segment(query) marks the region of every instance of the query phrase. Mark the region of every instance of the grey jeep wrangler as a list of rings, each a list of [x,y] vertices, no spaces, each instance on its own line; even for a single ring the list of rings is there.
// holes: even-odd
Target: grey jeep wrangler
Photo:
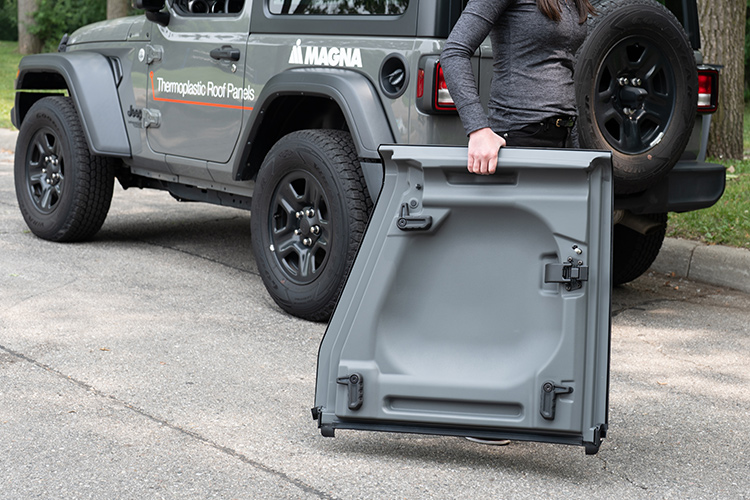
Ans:
[[[58,53],[27,56],[20,63],[12,121],[20,129],[15,159],[15,184],[21,212],[33,234],[52,241],[78,241],[90,238],[102,227],[110,205],[115,177],[123,187],[164,189],[179,201],[201,201],[250,210],[253,248],[261,277],[274,300],[289,313],[315,321],[329,318],[355,256],[384,175],[378,147],[384,144],[466,145],[466,137],[442,76],[439,58],[445,40],[463,8],[465,0],[165,0],[135,0],[146,14],[93,24],[62,38]],[[646,271],[657,255],[665,235],[667,212],[702,209],[716,202],[724,191],[724,168],[704,162],[711,114],[717,107],[718,70],[702,62],[695,0],[595,0],[598,15],[589,19],[589,34],[578,55],[575,77],[580,114],[575,132],[582,148],[613,151],[615,180],[614,283],[627,283]],[[481,94],[488,98],[493,53],[488,41],[476,52],[475,67]]]

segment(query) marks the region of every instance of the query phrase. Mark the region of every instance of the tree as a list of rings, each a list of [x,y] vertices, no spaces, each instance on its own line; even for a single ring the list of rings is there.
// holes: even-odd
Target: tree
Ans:
[[[723,65],[720,77],[720,106],[713,118],[709,139],[709,156],[741,159],[743,155],[743,135],[745,36],[747,0],[698,0],[698,5],[704,58],[707,63]]]
[[[113,19],[128,16],[130,9],[130,0],[107,0],[107,6],[106,13],[107,19]]]
[[[32,16],[37,10],[37,0],[18,0],[18,30],[19,52],[22,54],[32,54],[40,52],[42,47],[42,42],[39,37],[32,33],[28,28],[36,23]]]

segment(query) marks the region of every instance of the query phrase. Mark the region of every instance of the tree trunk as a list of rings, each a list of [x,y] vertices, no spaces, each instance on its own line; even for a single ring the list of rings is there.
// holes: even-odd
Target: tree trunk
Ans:
[[[36,36],[29,32],[28,27],[35,24],[32,14],[37,11],[37,0],[18,0],[18,30],[19,52],[24,55],[38,53],[42,50],[42,41]]]
[[[129,12],[130,2],[129,0],[107,0],[107,19],[113,19],[127,16]]]
[[[720,76],[719,107],[712,120],[708,149],[709,156],[739,159],[743,157],[744,68],[745,20],[747,5],[746,0],[697,0],[701,27],[702,51],[706,63],[723,65]]]

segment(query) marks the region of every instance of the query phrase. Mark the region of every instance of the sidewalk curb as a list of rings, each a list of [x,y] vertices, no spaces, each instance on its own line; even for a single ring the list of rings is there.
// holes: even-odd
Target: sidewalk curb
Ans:
[[[714,285],[728,287],[750,294],[750,250],[714,245],[707,245],[693,241],[673,238],[666,238],[660,252],[651,268],[655,271],[665,273],[674,273],[675,276]]]

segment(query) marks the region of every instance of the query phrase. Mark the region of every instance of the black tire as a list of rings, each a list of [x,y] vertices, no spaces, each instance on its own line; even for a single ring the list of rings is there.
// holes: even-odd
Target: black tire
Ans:
[[[650,186],[669,171],[680,157],[689,140],[696,117],[698,85],[695,56],[681,24],[668,9],[654,0],[605,0],[593,2],[598,14],[590,20],[589,33],[578,54],[575,71],[577,105],[580,110],[577,131],[581,147],[612,150],[616,193],[623,194],[641,191]]]
[[[620,285],[634,280],[647,271],[653,263],[659,253],[665,237],[667,225],[667,213],[643,215],[661,224],[659,229],[644,235],[620,224],[614,225],[613,242],[613,285]]]
[[[62,242],[82,241],[91,238],[102,226],[110,206],[114,187],[114,168],[112,159],[90,155],[78,115],[69,97],[56,96],[41,99],[32,106],[21,125],[17,142],[14,170],[16,194],[20,209],[29,228],[38,237],[48,240]]]
[[[336,130],[304,130],[291,133],[280,139],[268,153],[258,173],[252,205],[251,231],[253,249],[260,274],[268,291],[276,303],[290,314],[312,321],[326,321],[332,313],[358,250],[372,206],[366,190],[354,144],[349,133]]]

